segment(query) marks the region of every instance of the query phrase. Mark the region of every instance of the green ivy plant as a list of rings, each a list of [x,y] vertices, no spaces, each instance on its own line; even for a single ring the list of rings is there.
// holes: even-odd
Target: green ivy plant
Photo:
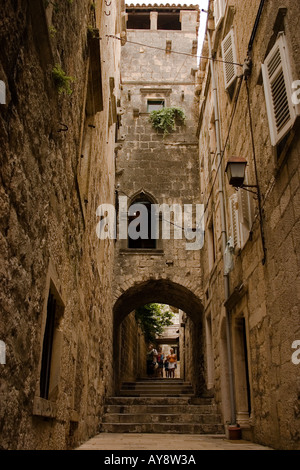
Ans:
[[[49,29],[49,33],[52,38],[54,38],[57,33],[57,31],[55,27],[54,26],[50,26]]]
[[[150,114],[150,121],[155,129],[163,131],[164,135],[168,134],[175,129],[176,122],[177,120],[184,124],[186,119],[184,111],[182,109],[175,107],[166,107],[159,110],[152,111]]]
[[[57,64],[53,67],[52,72],[53,78],[59,94],[65,93],[69,95],[73,94],[72,93],[72,90],[70,86],[70,83],[75,81],[74,77],[67,76],[59,64]]]
[[[172,325],[172,319],[175,315],[170,311],[165,311],[160,304],[151,303],[138,308],[135,312],[135,317],[143,332],[145,339],[147,343],[155,343],[157,336],[162,334],[166,326]]]

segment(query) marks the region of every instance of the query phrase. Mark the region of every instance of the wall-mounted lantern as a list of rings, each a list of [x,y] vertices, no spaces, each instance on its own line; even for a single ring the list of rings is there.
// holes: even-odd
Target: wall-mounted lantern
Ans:
[[[227,175],[228,179],[230,185],[235,187],[238,188],[242,187],[244,183],[246,167],[247,165],[247,160],[242,157],[232,157],[228,160],[225,171]]]

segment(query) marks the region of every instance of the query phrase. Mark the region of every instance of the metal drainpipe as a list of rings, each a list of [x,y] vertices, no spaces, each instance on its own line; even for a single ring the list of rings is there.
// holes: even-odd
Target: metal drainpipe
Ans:
[[[253,45],[256,35],[259,24],[262,15],[263,7],[264,9],[265,0],[261,0],[258,11],[254,26],[249,43],[248,48],[248,57],[250,57],[250,55],[252,52]]]
[[[222,165],[220,165],[221,157],[221,143],[220,122],[217,86],[215,78],[214,61],[210,59],[211,74],[214,102],[215,126],[216,130],[217,150],[219,169],[219,193],[221,216],[222,244],[222,249],[224,264],[224,281],[225,303],[228,299],[230,290],[229,279],[229,274],[225,272],[225,252],[227,241],[226,214],[224,199],[223,179],[222,170]],[[231,322],[230,313],[226,307],[226,328],[227,346],[230,392],[231,414],[231,423],[232,425],[236,424],[236,417],[235,396],[234,392],[233,369],[232,351],[231,332]],[[209,50],[209,57],[212,58],[212,51],[210,33],[208,29],[207,33]]]

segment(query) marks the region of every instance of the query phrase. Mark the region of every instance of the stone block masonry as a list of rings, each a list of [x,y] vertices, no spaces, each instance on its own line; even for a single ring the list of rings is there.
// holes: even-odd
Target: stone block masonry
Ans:
[[[112,391],[112,370],[108,351],[112,351],[111,287],[114,244],[109,241],[99,241],[96,235],[96,209],[101,201],[114,202],[114,172],[115,120],[109,120],[110,101],[119,97],[119,70],[115,68],[120,52],[120,43],[108,48],[103,41],[100,54],[98,34],[116,31],[115,26],[121,11],[120,5],[112,4],[109,17],[104,17],[100,2],[91,7],[91,1],[69,2],[64,0],[58,3],[38,1],[2,4],[1,17],[5,19],[1,26],[0,79],[6,84],[6,105],[0,105],[0,144],[1,148],[0,193],[0,284],[0,338],[6,343],[6,365],[1,364],[0,411],[0,447],[4,449],[69,449],[97,433],[104,395]],[[55,65],[58,73],[53,75]]]
[[[225,89],[224,65],[220,62],[214,64],[217,87],[221,143],[227,142],[223,157],[224,169],[229,158],[236,155],[247,158],[246,184],[259,184],[263,207],[262,221],[258,218],[258,198],[242,189],[237,192],[229,185],[223,171],[228,240],[231,236],[235,247],[229,274],[230,294],[225,306],[230,317],[231,327],[236,420],[241,425],[243,434],[262,444],[279,449],[299,449],[299,420],[298,405],[299,399],[298,368],[291,362],[293,341],[299,337],[299,294],[299,239],[295,234],[299,229],[299,212],[296,207],[299,196],[299,144],[298,119],[282,139],[272,146],[267,108],[268,104],[265,79],[261,74],[262,66],[279,37],[285,36],[289,73],[293,81],[299,77],[299,58],[295,52],[299,46],[299,29],[295,26],[300,16],[293,1],[264,3],[263,11],[258,10],[262,2],[257,0],[248,8],[245,2],[236,1],[228,2],[218,26],[208,21],[208,33],[217,59],[225,59],[220,54],[222,43],[232,30],[234,34],[234,53],[239,64],[250,54],[252,62],[252,70],[247,82],[252,120],[250,124],[246,83],[243,79],[240,96],[237,91],[239,84],[238,73],[232,89]],[[205,201],[212,192],[206,229],[211,235],[202,251],[201,263],[204,267],[205,315],[212,322],[214,383],[217,400],[221,400],[225,420],[228,419],[228,364],[223,346],[225,322],[224,292],[221,280],[224,270],[220,224],[220,205],[218,201],[218,186],[212,187],[216,166],[214,156],[216,149],[216,123],[213,111],[213,95],[210,63],[202,58],[199,69],[206,72],[200,89],[199,154],[201,173],[201,192]],[[262,264],[263,255],[260,222],[263,226],[267,260]],[[226,139],[236,99],[237,105],[229,140]],[[255,33],[255,40],[248,51],[251,33]],[[214,7],[222,2],[210,1],[210,8]],[[256,157],[257,179],[254,164]],[[254,28],[257,15],[258,27]],[[253,135],[255,154],[252,146]],[[209,46],[205,42],[204,51]],[[293,92],[287,88],[286,94]]]
[[[185,26],[175,28],[176,20],[170,20],[168,28],[160,28],[160,9],[158,13],[158,29],[142,29],[134,21],[135,13],[138,21],[138,12],[134,13],[134,8],[127,7],[128,19],[127,42],[122,49],[121,71],[122,77],[122,88],[121,103],[124,111],[120,133],[126,137],[116,157],[117,173],[117,191],[119,196],[127,195],[129,205],[139,198],[143,198],[153,204],[179,204],[183,210],[184,204],[199,204],[199,179],[197,129],[197,102],[195,94],[195,78],[193,71],[197,66],[196,56],[193,52],[193,44],[196,39],[197,23],[200,11],[191,7],[190,11],[184,12],[184,6],[178,14],[188,17]],[[171,213],[171,229],[170,240],[159,239],[153,249],[133,249],[129,247],[128,240],[118,240],[116,244],[116,252],[114,276],[114,296],[117,306],[119,300],[133,292],[137,293],[135,304],[148,300],[171,304],[177,300],[169,294],[173,289],[177,289],[176,298],[180,298],[179,291],[183,291],[179,307],[184,310],[184,304],[190,313],[188,292],[196,296],[199,301],[198,309],[194,309],[194,320],[201,322],[201,310],[202,286],[201,281],[200,250],[187,251],[184,235],[180,241],[174,237],[174,219]],[[185,124],[177,123],[175,129],[167,135],[155,129],[150,122],[150,110],[153,103],[161,103],[165,107],[177,107],[184,111],[186,118]],[[147,288],[147,298],[142,287],[153,284],[153,290]],[[174,15],[167,6],[164,14]],[[193,377],[204,379],[199,371]],[[142,6],[144,13],[149,8]],[[198,348],[204,354],[202,345]],[[121,304],[118,312],[122,312]],[[116,324],[121,320],[117,317]]]

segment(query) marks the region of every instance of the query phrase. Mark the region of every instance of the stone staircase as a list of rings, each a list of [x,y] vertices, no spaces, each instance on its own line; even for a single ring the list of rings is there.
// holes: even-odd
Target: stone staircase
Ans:
[[[134,382],[124,382],[120,391],[120,396],[108,398],[105,405],[105,411],[99,432],[116,433],[161,433],[194,434],[224,434],[224,427],[221,423],[221,419],[216,406],[211,398],[195,398],[191,384],[180,379],[147,379]]]

